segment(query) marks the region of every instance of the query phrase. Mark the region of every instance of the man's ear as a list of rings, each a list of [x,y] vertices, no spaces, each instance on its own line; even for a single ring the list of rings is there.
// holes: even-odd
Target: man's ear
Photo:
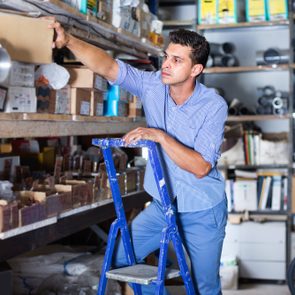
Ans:
[[[191,76],[194,77],[198,77],[196,76],[200,75],[203,70],[203,65],[201,64],[195,64],[192,68]]]

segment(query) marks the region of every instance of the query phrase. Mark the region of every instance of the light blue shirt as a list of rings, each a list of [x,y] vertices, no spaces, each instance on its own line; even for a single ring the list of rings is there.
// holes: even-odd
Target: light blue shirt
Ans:
[[[169,86],[162,83],[160,71],[156,72],[148,72],[137,69],[118,60],[119,68],[119,73],[117,79],[112,83],[118,85],[141,99],[145,113],[147,125],[148,127],[160,129],[164,131],[184,145],[200,153],[204,159],[212,165],[212,168],[208,175],[202,178],[198,178],[193,174],[177,166],[169,157],[161,147],[160,149],[165,178],[169,191],[172,196],[177,198],[177,206],[179,212],[190,212],[208,209],[213,207],[222,201],[225,195],[224,188],[224,179],[216,168],[217,161],[220,156],[220,148],[223,138],[224,125],[227,117],[227,105],[223,98],[215,93],[215,91],[206,87],[197,81],[193,94],[181,105],[175,104],[169,93]],[[156,199],[160,200],[159,194],[150,163],[148,162],[145,175],[144,186],[145,190]]]

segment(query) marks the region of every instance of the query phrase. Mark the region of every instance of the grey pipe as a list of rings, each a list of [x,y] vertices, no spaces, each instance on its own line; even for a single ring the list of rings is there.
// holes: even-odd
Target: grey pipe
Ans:
[[[256,64],[259,65],[266,65],[281,64],[285,64],[289,62],[289,50],[283,50],[275,48],[270,48],[264,51],[257,51],[256,54]]]
[[[217,43],[210,43],[210,54],[215,56],[216,55],[221,55],[230,54],[234,52],[235,48],[234,44],[229,42],[226,42],[221,44]]]
[[[213,61],[214,66],[225,67],[229,67],[238,66],[239,63],[236,57],[232,55],[225,55],[221,56],[214,56]]]

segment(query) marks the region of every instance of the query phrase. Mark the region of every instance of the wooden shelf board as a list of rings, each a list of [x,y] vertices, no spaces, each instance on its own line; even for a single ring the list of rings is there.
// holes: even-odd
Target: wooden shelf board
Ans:
[[[2,240],[10,238],[15,236],[20,235],[26,232],[38,229],[55,223],[57,222],[57,217],[53,217],[43,220],[30,224],[20,227],[4,232],[0,233],[0,240]]]
[[[291,117],[288,115],[242,115],[240,116],[229,116],[227,120],[229,122],[238,122],[255,121],[260,121],[279,120],[287,120]]]
[[[288,25],[289,24],[289,20],[281,20],[277,21],[271,21],[251,22],[244,22],[228,24],[203,24],[197,25],[197,30],[209,30],[224,29],[241,28],[260,27],[282,26]]]
[[[239,221],[248,221],[253,220],[258,222],[267,221],[284,221],[284,222],[288,220],[288,216],[287,213],[282,213],[278,211],[271,212],[271,211],[264,212],[254,211],[256,212],[242,213],[234,213],[230,212],[229,215],[229,222],[231,219],[235,221],[237,220],[237,218],[241,220]]]
[[[95,208],[83,211],[79,213],[68,216],[65,218],[58,218],[56,222],[39,228],[35,230],[31,230],[2,240],[0,240],[0,251],[1,253],[0,262],[20,254],[45,245],[80,231],[94,224],[107,220],[113,219],[115,216],[115,212],[112,200],[111,199],[102,205]],[[122,199],[125,211],[129,211],[134,208],[143,208],[145,203],[151,200],[151,198],[147,193],[142,191],[126,195]]]
[[[58,220],[77,214],[106,205],[112,203],[113,203],[113,198],[108,198],[110,199],[101,200],[94,203],[85,205],[80,207],[69,210],[61,213],[59,216],[53,217],[20,227],[4,232],[0,232],[0,240],[2,240],[10,238],[30,231],[56,223]],[[136,191],[129,194],[124,195],[123,194],[122,199],[132,197],[145,192],[143,191]]]
[[[288,169],[288,164],[269,164],[253,165],[235,164],[230,164],[226,165],[218,165],[217,168],[222,170],[223,169]]]
[[[289,69],[289,65],[285,64],[281,64],[281,65],[260,66],[251,66],[231,67],[215,67],[205,68],[204,72],[205,74],[224,73],[237,73],[261,71],[284,71]]]
[[[79,135],[116,134],[123,134],[135,128],[147,126],[143,117],[137,119],[125,117],[94,117],[51,114],[21,113],[0,113],[0,123],[1,121],[0,137],[4,138],[25,137],[49,137]]]
[[[164,27],[176,27],[191,26],[195,25],[195,20],[191,19],[193,20],[169,20],[163,21]]]

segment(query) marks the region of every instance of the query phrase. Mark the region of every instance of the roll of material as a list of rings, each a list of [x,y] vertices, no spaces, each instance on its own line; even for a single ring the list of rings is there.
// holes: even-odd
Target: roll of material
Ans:
[[[232,55],[225,55],[221,56],[214,56],[213,61],[213,65],[219,67],[229,67],[238,66],[239,63],[236,57]]]
[[[235,48],[234,44],[229,42],[226,42],[221,44],[217,43],[210,43],[210,54],[214,56],[217,55],[221,55],[232,54],[234,52]]]
[[[259,65],[270,65],[285,64],[289,62],[289,51],[287,50],[283,50],[274,48],[270,48],[264,51],[257,51],[256,54],[256,64]]]

